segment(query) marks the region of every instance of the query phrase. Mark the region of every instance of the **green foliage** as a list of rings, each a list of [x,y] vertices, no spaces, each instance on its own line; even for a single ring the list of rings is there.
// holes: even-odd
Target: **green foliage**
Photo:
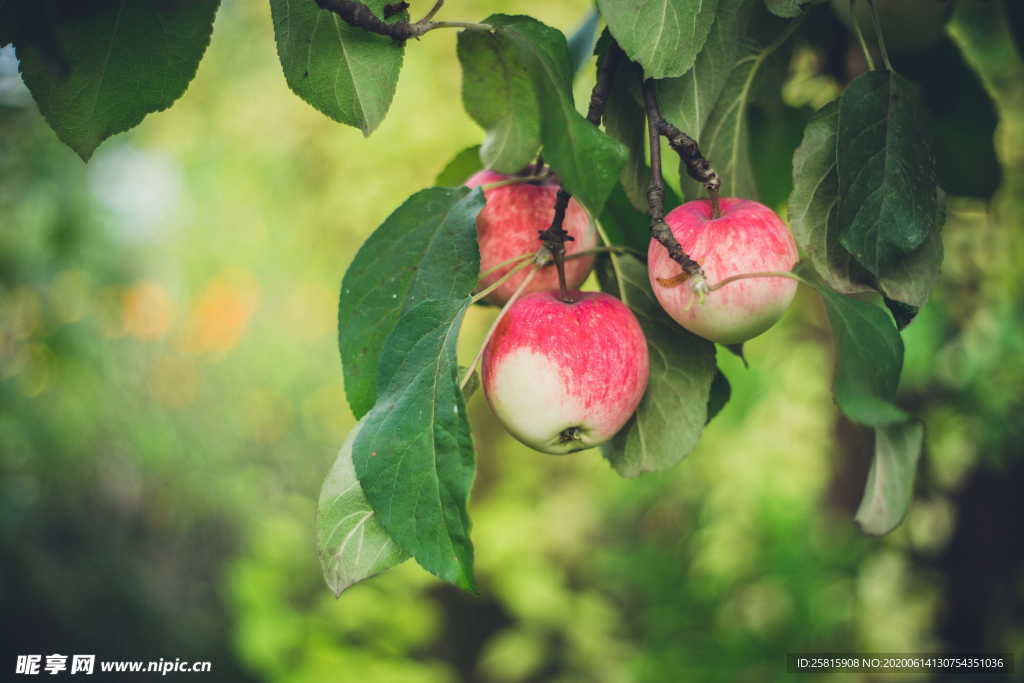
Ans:
[[[718,0],[596,0],[611,33],[629,57],[642,66],[646,77],[656,79],[681,76],[692,67],[707,38],[716,15]]]
[[[678,78],[664,79],[657,82],[659,102],[664,116],[703,144],[705,140],[704,128],[726,84],[744,49],[743,41],[736,38],[746,34],[747,26],[755,6],[755,0],[719,0],[716,16],[703,49],[690,70]]]
[[[287,83],[296,94],[315,108],[336,121],[359,128],[367,137],[384,119],[393,98],[403,60],[404,46],[387,37],[370,33],[362,29],[350,26],[334,13],[320,9],[313,0],[270,0],[278,54]],[[388,0],[369,0],[365,3],[377,16],[383,18],[383,9]],[[406,13],[399,13],[392,20],[407,18]]]
[[[877,275],[895,260],[921,246],[935,229],[938,212],[934,163],[926,128],[927,114],[920,91],[916,86],[894,72],[878,71],[861,75],[844,91],[839,104],[837,162],[839,198],[836,211],[841,244],[867,269]]]
[[[382,524],[395,541],[429,571],[468,590],[475,590],[473,575],[473,551],[469,536],[470,521],[466,507],[475,471],[474,450],[458,376],[456,342],[462,318],[471,301],[467,292],[461,300],[453,290],[448,297],[422,301],[405,312],[387,339],[380,354],[380,394],[374,407],[367,415],[353,447],[353,458],[361,486]],[[464,258],[476,252],[467,248]]]
[[[908,415],[892,402],[895,398],[903,362],[904,345],[891,316],[884,310],[872,304],[835,293],[823,286],[817,286],[827,311],[837,350],[837,362],[834,392],[836,403],[850,419],[861,424],[876,426],[890,425],[906,421]]]
[[[571,96],[572,71],[565,37],[561,32],[529,17],[500,15],[492,15],[485,20],[517,50],[522,60],[529,65],[539,99],[541,116],[541,134],[544,158],[556,172],[563,185],[594,214],[599,214],[614,186],[625,158],[625,151],[620,144],[592,125],[577,112]]]
[[[769,11],[777,16],[784,18],[794,18],[800,16],[808,6],[824,0],[764,0],[766,6]]]
[[[480,157],[485,167],[507,174],[517,173],[534,159],[541,142],[541,125],[538,96],[528,65],[514,43],[500,32],[462,31],[458,38],[458,54],[463,72],[462,96],[466,112],[487,132],[480,149]]]
[[[210,37],[219,0],[202,0],[187,3],[133,2],[126,0],[104,0],[90,3],[88,7],[56,9],[51,2],[28,3],[8,1],[0,10],[7,13],[6,22],[16,16],[18,24],[4,26],[0,44],[13,40],[18,54],[22,75],[44,117],[61,140],[86,161],[105,138],[136,126],[147,114],[165,109],[182,95],[195,74]],[[60,21],[53,20],[51,12],[60,12]]]
[[[923,424],[915,419],[907,422],[875,428],[875,455],[869,472],[864,496],[856,513],[855,520],[865,532],[874,535],[884,535],[892,531],[902,522],[908,511],[913,497],[913,488],[918,461],[922,450],[924,430]]]
[[[352,446],[361,428],[361,422],[349,434],[323,484],[320,495],[317,514],[318,548],[324,575],[328,585],[336,596],[358,582],[387,570],[407,559],[408,555],[397,546],[381,525],[367,499],[357,478],[352,456]]]
[[[448,297],[459,299],[467,294],[475,284],[479,268],[475,219],[483,205],[483,191],[460,188],[429,188],[413,195],[386,220],[361,247],[343,278],[339,309],[339,342],[344,370],[346,394],[353,412],[358,417],[365,415],[377,400],[379,359],[386,338],[396,327],[403,312],[426,300]]]
[[[459,152],[442,170],[437,176],[434,182],[435,186],[444,187],[456,187],[461,185],[471,176],[482,169],[480,154],[480,145],[474,145]]]
[[[614,277],[619,296],[634,312],[647,340],[650,362],[650,376],[647,390],[636,412],[627,424],[602,450],[604,455],[622,477],[635,477],[645,472],[664,471],[674,466],[694,449],[709,418],[709,401],[712,384],[716,373],[714,344],[683,330],[664,312],[650,288],[646,267],[633,257],[615,257]],[[715,401],[719,410],[724,403],[723,389],[720,385]]]

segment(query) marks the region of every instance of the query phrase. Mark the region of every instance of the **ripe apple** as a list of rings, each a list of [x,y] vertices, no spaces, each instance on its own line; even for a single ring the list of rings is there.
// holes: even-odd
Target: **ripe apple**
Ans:
[[[537,251],[541,245],[537,234],[549,227],[553,219],[555,200],[560,185],[550,182],[538,184],[521,183],[485,190],[486,204],[477,219],[477,232],[481,261],[481,272],[485,272],[493,266],[520,255]],[[570,199],[562,227],[574,239],[565,243],[566,255],[593,248],[597,243],[596,231],[586,212],[575,199]],[[565,261],[567,288],[572,289],[579,287],[589,274],[595,261],[591,255]],[[510,298],[527,273],[525,268],[493,291],[486,299],[493,304],[502,305]],[[556,288],[558,284],[558,275],[552,263],[536,274],[524,293]],[[505,180],[510,177],[485,169],[473,175],[464,184],[470,188]],[[477,290],[484,289],[508,272],[514,266],[505,266],[480,279]]]
[[[713,220],[711,202],[707,200],[692,201],[675,208],[664,219],[685,252],[702,266],[708,283],[712,285],[730,276],[761,271],[790,271],[798,259],[797,246],[788,228],[772,210],[757,202],[736,198],[721,198],[720,202],[721,216]],[[698,335],[722,344],[741,343],[764,332],[779,319],[794,297],[797,282],[785,277],[762,277],[738,280],[708,294],[704,301],[689,281],[677,286],[667,286],[658,280],[669,280],[680,273],[680,266],[670,258],[664,246],[652,239],[648,250],[648,271],[653,292],[666,312],[683,327]]]
[[[544,453],[562,454],[593,447],[611,438],[633,414],[644,393],[648,378],[648,352],[645,337],[633,313],[617,298],[601,292],[573,292],[574,303],[563,303],[555,290],[530,293],[515,302],[504,314],[484,352],[482,366],[482,386],[493,411],[512,435],[525,444]]]

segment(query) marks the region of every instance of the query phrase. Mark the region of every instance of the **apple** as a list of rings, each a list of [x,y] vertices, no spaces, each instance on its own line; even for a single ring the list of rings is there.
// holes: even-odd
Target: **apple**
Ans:
[[[771,209],[754,201],[737,198],[721,198],[720,203],[720,218],[713,218],[710,200],[691,201],[675,208],[664,219],[686,254],[702,266],[708,284],[712,285],[728,277],[741,274],[768,271],[790,271],[798,259],[797,245],[788,228]],[[691,281],[675,286],[662,282],[680,275],[680,266],[670,258],[664,246],[652,239],[648,251],[648,272],[653,292],[663,308],[676,322],[695,334],[722,344],[741,343],[764,332],[780,318],[794,297],[797,283],[786,277],[761,277],[738,280],[705,295]]]
[[[546,453],[561,454],[593,447],[611,438],[632,416],[646,389],[649,367],[646,339],[633,313],[617,298],[601,292],[571,292],[574,302],[564,303],[554,290],[526,294],[505,311],[485,349],[482,361],[482,387],[494,413],[513,436],[530,447]]]
[[[555,201],[559,186],[556,182],[520,183],[484,190],[486,205],[477,217],[477,232],[480,254],[481,274],[498,264],[525,253],[537,252],[541,245],[537,233],[548,228],[553,220]],[[575,199],[570,199],[562,227],[574,239],[565,243],[566,255],[594,248],[597,243],[596,231],[586,212]],[[593,256],[589,255],[566,261],[565,270],[568,289],[574,289],[580,286],[590,273],[594,262]],[[558,274],[552,263],[537,272],[523,294],[558,287]],[[504,305],[528,273],[523,269],[488,295],[486,299],[493,304]],[[473,175],[464,184],[470,188],[505,180],[510,177],[485,169]],[[482,290],[499,279],[514,266],[509,265],[499,269],[480,279],[477,290]]]

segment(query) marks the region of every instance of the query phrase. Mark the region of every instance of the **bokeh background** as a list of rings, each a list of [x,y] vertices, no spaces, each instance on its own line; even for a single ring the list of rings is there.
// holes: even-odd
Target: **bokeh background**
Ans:
[[[884,652],[994,650],[1024,654],[1024,446],[1024,349],[1020,231],[1024,210],[1024,79],[995,79],[989,95],[975,82],[976,126],[960,131],[988,149],[995,113],[1000,119],[990,164],[958,156],[953,172],[992,181],[976,198],[951,197],[943,281],[908,332],[901,403],[926,418],[927,433],[914,504],[905,525],[885,539],[864,538],[851,522],[868,467],[872,435],[840,417],[829,399],[833,359],[826,319],[816,298],[803,291],[783,323],[748,345],[749,369],[727,353],[720,358],[734,394],[692,455],[672,472],[624,481],[593,451],[567,457],[541,456],[505,436],[478,395],[471,406],[480,467],[471,505],[481,596],[447,587],[409,562],[334,599],[320,577],[312,522],[320,483],[353,421],[345,403],[335,332],[338,283],[360,242],[413,191],[429,185],[450,158],[482,135],[462,110],[454,31],[437,31],[410,45],[392,112],[369,139],[320,115],[288,91],[277,63],[267,3],[226,2],[220,9],[211,46],[190,89],[173,108],[106,142],[87,166],[55,139],[20,82],[12,48],[0,50],[0,597],[2,670],[13,671],[15,653],[95,653],[100,659],[211,659],[216,681],[419,683],[546,681],[763,681],[785,678],[785,653],[816,650]],[[787,57],[783,107],[755,109],[754,132],[765,199],[780,209],[788,192],[788,157],[812,108],[828,100],[859,66],[846,38],[833,34],[828,64],[803,45]],[[586,1],[517,0],[513,7],[569,32],[589,9]],[[460,352],[472,354],[496,311],[474,307],[465,327]],[[444,17],[479,20],[505,3],[451,1]],[[1020,55],[1007,53],[997,74],[1019,74]],[[588,66],[577,85],[581,103],[593,80]],[[881,680],[846,674],[835,681]]]

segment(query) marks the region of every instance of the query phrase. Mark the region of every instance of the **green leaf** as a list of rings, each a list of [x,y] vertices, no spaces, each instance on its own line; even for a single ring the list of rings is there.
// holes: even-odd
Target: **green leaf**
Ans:
[[[542,118],[541,133],[544,157],[554,170],[565,187],[595,215],[599,215],[618,178],[626,153],[619,143],[591,124],[575,109],[571,94],[571,66],[565,37],[561,32],[529,17],[497,14],[485,19],[486,23],[496,27],[497,32],[515,44],[524,62],[528,64],[538,93]]]
[[[17,29],[3,28],[3,39],[13,39],[23,78],[40,110],[58,137],[86,161],[105,138],[136,126],[149,113],[166,109],[183,94],[196,71],[210,38],[219,0],[167,3],[120,0],[94,0],[87,8],[46,2],[24,3],[3,11],[19,10]]]
[[[624,59],[618,59],[613,76],[613,86],[609,94],[603,118],[604,127],[608,134],[623,144],[627,151],[627,160],[620,174],[621,184],[632,205],[639,211],[646,212],[648,208],[646,195],[651,173],[646,161],[646,145],[647,133],[645,113],[642,104],[639,85],[641,76],[639,68],[634,64]]]
[[[839,188],[837,212],[841,243],[866,269],[877,275],[897,258],[921,246],[936,228],[937,202],[934,160],[927,135],[927,111],[918,87],[892,71],[873,71],[862,75],[852,82],[840,98],[837,157]]]
[[[474,451],[463,398],[458,385],[456,342],[462,318],[472,299],[468,297],[424,301],[408,310],[387,340],[381,354],[379,399],[367,416],[354,445],[353,458],[360,483],[380,521],[392,538],[427,570],[466,589],[475,590],[473,575],[473,550],[469,536],[470,523],[466,507],[474,475]]]
[[[679,77],[692,67],[708,36],[715,18],[718,0],[596,0],[611,33],[629,57],[642,66],[646,77],[651,78]]]
[[[839,294],[818,283],[812,283],[822,295],[835,341],[837,360],[834,385],[835,402],[852,421],[869,426],[886,426],[906,421],[909,416],[894,404],[902,366],[904,349],[902,339],[889,313],[875,305]]]
[[[650,239],[650,220],[648,215],[637,210],[627,196],[621,184],[617,184],[606,203],[600,218],[600,222],[611,244],[631,247],[643,253],[647,252]]]
[[[938,226],[929,236],[925,243],[909,254],[901,257],[885,268],[878,280],[879,289],[889,299],[911,307],[916,310],[921,308],[927,301],[932,288],[939,278],[944,254],[941,233],[941,224],[944,220],[943,202],[939,203],[940,218],[937,219]]]
[[[746,35],[746,30],[754,4],[754,0],[718,0],[718,10],[707,39],[692,68],[680,77],[657,81],[657,89],[660,109],[666,118],[703,144],[704,127],[743,49],[742,37]]]
[[[807,124],[802,143],[793,156],[793,189],[788,204],[790,227],[799,247],[817,274],[827,286],[838,292],[850,294],[870,291],[870,287],[864,284],[867,275],[851,256],[839,243],[835,222],[835,207],[838,195],[838,177],[836,169],[836,150],[839,107],[837,101],[833,101],[816,113]]]
[[[359,423],[349,434],[322,486],[317,512],[318,549],[325,580],[336,597],[356,583],[385,571],[407,559],[408,555],[397,546],[377,519],[358,481],[352,459],[352,446],[363,424]]]
[[[387,37],[351,26],[334,13],[320,9],[313,0],[270,0],[278,55],[288,85],[296,94],[315,108],[334,120],[359,128],[368,136],[383,120],[392,101],[403,59],[404,45]],[[389,0],[365,0],[365,4],[379,17],[383,18],[383,9]],[[408,16],[404,12],[392,17],[392,21],[404,20]]]
[[[598,11],[595,7],[589,12],[567,40],[571,63],[571,72],[574,77],[593,54],[595,42],[596,33],[600,18]]]
[[[720,369],[716,367],[710,390],[707,412],[707,424],[719,414],[731,398],[731,385],[727,377]]]
[[[441,187],[457,187],[463,185],[468,178],[483,168],[480,159],[480,145],[475,145],[467,148],[458,153],[444,168],[438,175],[435,181],[435,185]]]
[[[534,159],[540,146],[541,123],[538,98],[534,82],[528,65],[515,44],[506,36],[500,33],[465,30],[458,34],[457,52],[463,71],[462,94],[465,110],[487,133],[479,152],[484,166],[506,174],[516,173]]]
[[[770,12],[775,15],[784,18],[794,18],[801,15],[807,6],[824,0],[765,0],[765,5]]]
[[[634,415],[613,439],[603,446],[603,453],[620,476],[635,477],[642,473],[669,470],[693,450],[707,422],[712,383],[716,372],[714,344],[682,329],[665,314],[650,289],[646,266],[632,256],[615,257],[619,268],[614,273],[620,298],[635,314],[646,336],[650,358],[650,371],[648,388]]]
[[[363,244],[343,278],[339,310],[339,341],[343,365],[346,394],[353,413],[359,418],[368,412],[376,400],[379,359],[384,341],[396,326],[403,312],[427,299],[450,298],[459,299],[473,290],[479,273],[479,257],[476,239],[476,216],[485,204],[481,189],[457,188],[429,188],[410,196]]]
[[[924,428],[921,422],[914,420],[907,422],[875,429],[875,454],[869,471],[864,495],[855,516],[855,520],[864,532],[873,535],[884,535],[895,529],[906,516],[913,498],[913,486],[918,462],[922,449]]]

